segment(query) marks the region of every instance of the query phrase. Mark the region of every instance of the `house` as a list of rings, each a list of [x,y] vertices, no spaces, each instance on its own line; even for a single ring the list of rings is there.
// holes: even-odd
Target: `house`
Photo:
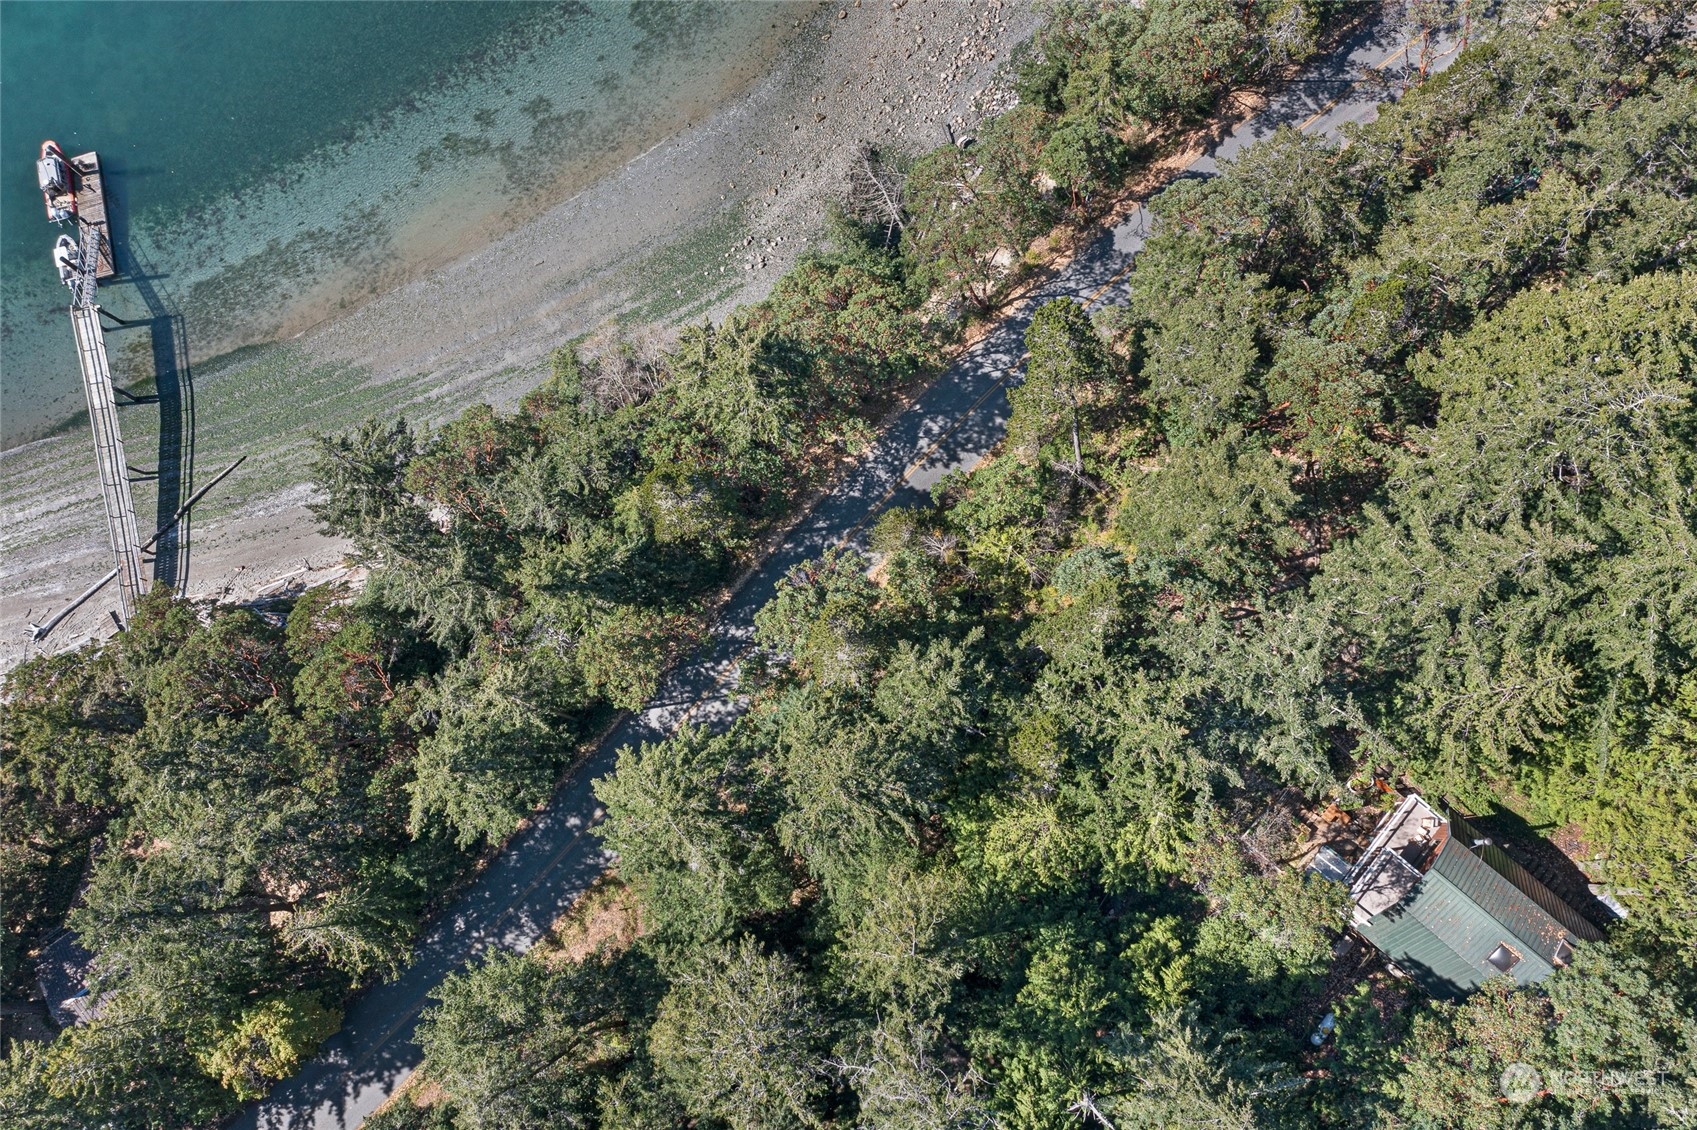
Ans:
[[[1523,986],[1539,981],[1572,959],[1572,941],[1602,941],[1602,932],[1457,815],[1447,815],[1415,793],[1409,795],[1380,822],[1370,843],[1348,875],[1354,929],[1435,996],[1457,999],[1494,977],[1507,975]]]

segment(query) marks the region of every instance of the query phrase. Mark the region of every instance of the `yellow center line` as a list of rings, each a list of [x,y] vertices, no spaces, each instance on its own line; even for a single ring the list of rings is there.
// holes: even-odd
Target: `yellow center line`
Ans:
[[[833,543],[833,547],[840,546],[857,534],[874,513],[892,498],[930,458],[937,450],[985,401],[1015,374],[1013,368],[1004,371],[1002,376],[929,445],[874,505],[869,508],[865,516]]]
[[[1296,127],[1297,132],[1303,132],[1316,121],[1340,103],[1347,95],[1355,90],[1360,84],[1359,80],[1351,82],[1347,90],[1332,100],[1302,123]],[[1374,71],[1381,70],[1399,57],[1407,53],[1410,44],[1405,43],[1403,47],[1368,68]]]
[[[833,543],[833,547],[843,545],[859,531],[873,515],[898,492],[938,449],[990,396],[1007,382],[1014,373],[1010,368],[922,452],[920,456],[867,512],[865,516]],[[474,939],[474,943],[485,941],[553,871],[565,856],[591,829],[587,824],[562,847],[524,890],[508,904],[492,923]],[[350,1063],[350,1070],[357,1070],[388,1043],[399,1029],[422,1010],[431,995],[427,993],[417,999],[365,1053]],[[669,733],[675,734],[686,723],[700,705],[726,684],[739,661],[757,646],[750,643],[731,659],[730,671],[717,677],[714,686],[702,694],[693,702]],[[1131,269],[1134,260],[1129,262],[1082,303],[1085,309],[1095,303],[1108,289]],[[1296,128],[1301,132],[1339,103],[1345,95],[1340,95]],[[1406,45],[1369,69],[1380,70],[1409,49]],[[974,470],[983,460],[982,454],[974,464]],[[1449,50],[1436,57],[1441,59],[1455,49]]]
[[[1087,310],[1116,282],[1122,277],[1129,272],[1136,259],[1134,258],[1128,262],[1082,304],[1082,308]]]
[[[1361,81],[1357,80],[1351,83],[1347,91],[1333,99],[1302,123],[1296,127],[1297,132],[1303,132],[1342,101],[1351,92],[1361,85]],[[1407,53],[1412,44],[1406,45],[1367,69],[1376,71],[1381,70],[1399,57]],[[1446,57],[1459,47],[1459,42],[1437,56],[1432,61]]]
[[[855,525],[832,543],[833,548],[844,544],[862,529],[867,521],[906,484],[950,436],[1014,375],[1015,370],[1008,369],[934,440],[923,451],[904,471],[898,479]],[[675,735],[689,720],[701,705],[719,692],[734,675],[741,660],[758,646],[750,643],[732,657],[725,672],[716,676],[714,684],[695,699],[668,732],[668,736]],[[483,941],[556,868],[565,855],[588,831],[587,825],[561,849],[523,892],[512,901],[476,941]],[[350,1070],[356,1070],[383,1048],[399,1029],[422,1010],[430,996],[426,993],[413,1003],[389,1029],[363,1055],[350,1063]],[[1086,308],[1098,298],[1130,267],[1130,263],[1086,300]],[[973,465],[974,469],[983,461],[981,456]]]

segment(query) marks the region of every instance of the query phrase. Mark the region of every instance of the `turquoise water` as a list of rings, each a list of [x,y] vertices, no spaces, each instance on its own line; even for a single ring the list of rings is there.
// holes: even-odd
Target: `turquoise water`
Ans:
[[[709,111],[765,66],[786,26],[773,6],[754,3],[522,4],[518,3],[0,3],[0,447],[44,435],[80,410],[81,392],[64,304],[48,255],[58,230],[46,222],[32,172],[38,141],[51,136],[70,154],[96,149],[105,169],[123,267],[146,274],[169,312],[185,318],[192,360],[282,337],[478,246]],[[122,317],[146,317],[148,309],[135,285],[103,287],[102,305]]]

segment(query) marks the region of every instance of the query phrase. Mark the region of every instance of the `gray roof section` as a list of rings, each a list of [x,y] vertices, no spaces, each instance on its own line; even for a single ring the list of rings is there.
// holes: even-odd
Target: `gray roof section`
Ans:
[[[87,983],[92,977],[93,955],[80,945],[75,934],[62,929],[50,942],[41,948],[36,965],[38,983],[50,1013],[57,1024],[63,1028],[94,1018],[98,1013],[100,1000],[89,995]]]
[[[1308,864],[1306,870],[1330,881],[1347,885],[1350,877],[1351,866],[1338,852],[1326,845],[1321,845],[1317,849],[1313,859]]]

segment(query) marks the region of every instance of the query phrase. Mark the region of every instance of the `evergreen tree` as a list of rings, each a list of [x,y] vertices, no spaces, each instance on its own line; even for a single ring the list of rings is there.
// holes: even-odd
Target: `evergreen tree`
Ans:
[[[732,944],[703,949],[673,979],[673,987],[658,1008],[649,1043],[661,1073],[690,1112],[719,1119],[735,1130],[820,1124],[815,1100],[823,1088],[822,1059],[817,1052],[825,1036],[818,1009],[802,977],[783,956],[765,953],[747,936]]]

